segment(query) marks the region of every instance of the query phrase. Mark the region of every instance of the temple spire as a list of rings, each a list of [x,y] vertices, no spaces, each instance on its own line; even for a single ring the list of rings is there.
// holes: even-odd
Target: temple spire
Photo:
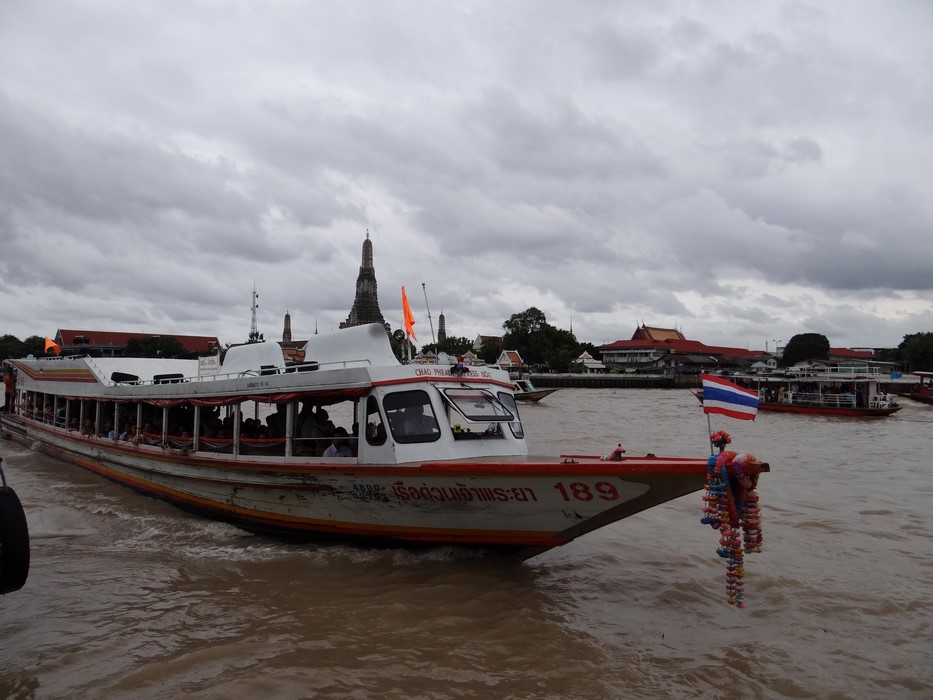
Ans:
[[[368,230],[362,248],[362,259],[356,286],[356,293],[350,313],[346,320],[340,324],[341,328],[349,327],[372,323],[378,323],[389,329],[379,308],[376,277],[373,262],[373,247]]]
[[[286,343],[292,342],[292,338],[291,321],[290,313],[287,308],[284,320],[284,324],[282,341]]]

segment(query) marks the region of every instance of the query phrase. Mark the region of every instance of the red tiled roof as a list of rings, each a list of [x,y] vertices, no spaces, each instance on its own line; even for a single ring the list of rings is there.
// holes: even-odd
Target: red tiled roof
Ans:
[[[767,354],[762,351],[718,346],[708,346],[699,341],[691,340],[677,340],[670,339],[662,341],[628,340],[621,340],[605,345],[600,346],[599,350],[628,349],[637,349],[644,348],[661,349],[680,354],[698,354],[726,356],[741,358],[759,357]]]
[[[83,337],[87,341],[80,344],[95,347],[126,347],[128,340],[149,338],[159,335],[175,338],[188,353],[212,351],[219,342],[217,337],[168,334],[119,332],[83,330],[60,329],[56,335],[56,342],[63,347],[77,347],[76,338]]]
[[[828,353],[830,358],[863,359],[874,359],[875,355],[873,350],[860,350],[844,348],[830,348]]]
[[[631,340],[653,341],[682,340],[686,339],[681,332],[676,329],[671,329],[642,326],[636,328]]]

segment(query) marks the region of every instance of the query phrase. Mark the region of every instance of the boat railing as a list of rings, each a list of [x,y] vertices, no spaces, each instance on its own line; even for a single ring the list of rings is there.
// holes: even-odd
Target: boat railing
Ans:
[[[163,376],[150,379],[140,379],[125,381],[115,381],[105,375],[103,371],[93,363],[91,359],[87,357],[90,366],[104,384],[111,386],[119,384],[135,386],[182,383],[196,383],[245,378],[250,377],[262,377],[275,375],[317,371],[322,368],[333,369],[343,369],[354,366],[373,366],[372,360],[368,358],[351,359],[322,362],[309,362],[279,366],[263,366],[257,369],[251,369],[234,372],[203,374],[187,376],[179,374],[168,377]]]
[[[41,423],[45,423],[55,428],[81,434],[87,438],[115,443],[128,443],[163,448],[186,453],[194,450],[194,437],[185,434],[179,435],[168,434],[164,437],[159,433],[142,431],[137,437],[122,436],[114,437],[104,433],[86,433],[74,422],[69,427],[62,412],[54,415],[42,411],[29,412],[24,416]],[[284,456],[286,452],[286,437],[265,438],[240,435],[238,453],[245,456]],[[293,444],[293,455],[297,457],[306,456],[321,457],[333,440],[333,436],[305,438],[294,436],[292,440]],[[234,454],[234,438],[211,435],[198,437],[198,451],[221,454]],[[355,456],[358,448],[359,437],[350,435],[344,438]]]
[[[107,385],[111,385],[115,384],[93,360],[89,355],[83,356],[83,357],[89,369],[91,369],[101,383]]]
[[[843,408],[841,407],[856,408],[856,395],[850,392],[836,393],[799,392],[788,392],[786,395],[786,403],[797,405],[807,405]]]

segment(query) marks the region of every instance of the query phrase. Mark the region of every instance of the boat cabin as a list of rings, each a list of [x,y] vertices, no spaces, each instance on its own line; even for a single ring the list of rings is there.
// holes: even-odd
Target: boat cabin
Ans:
[[[76,434],[87,441],[106,440],[133,449],[166,450],[174,454],[259,460],[350,459],[361,464],[397,464],[425,459],[520,455],[527,453],[522,426],[508,374],[488,367],[456,373],[447,368],[400,364],[393,355],[382,326],[363,326],[309,341],[301,365],[287,364],[276,343],[253,343],[229,349],[222,363],[146,358],[31,358],[6,362],[18,370],[16,413],[27,419]],[[351,457],[332,457],[326,454],[339,427],[344,429]]]

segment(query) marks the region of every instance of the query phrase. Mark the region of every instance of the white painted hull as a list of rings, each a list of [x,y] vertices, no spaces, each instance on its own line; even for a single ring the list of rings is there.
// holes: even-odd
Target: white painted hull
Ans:
[[[497,549],[525,558],[636,513],[704,487],[707,459],[630,457],[623,461],[603,461],[597,456],[529,457],[512,382],[503,370],[481,367],[455,371],[449,367],[398,364],[382,327],[369,325],[314,337],[305,350],[311,365],[287,366],[263,343],[231,349],[219,366],[206,367],[195,361],[124,358],[26,358],[6,362],[18,371],[20,393],[14,414],[2,416],[4,434],[152,496],[205,515],[270,535],[402,545],[459,544]],[[344,418],[351,458],[324,458],[314,435],[305,436],[302,415],[320,417],[322,408],[350,408]],[[277,433],[266,438],[251,435],[242,407],[247,404],[273,411]],[[109,439],[104,419],[149,427],[138,442]],[[223,406],[231,433],[210,433]]]
[[[407,465],[361,466],[349,460],[319,460],[314,464],[297,465],[271,461],[230,460],[221,456],[178,456],[157,447],[116,443],[105,438],[84,438],[72,432],[5,417],[4,434],[27,444],[38,444],[43,451],[124,484],[136,490],[211,517],[232,522],[261,533],[321,540],[333,539],[403,545],[468,545],[505,551],[523,558],[565,543],[585,533],[665,501],[701,489],[705,481],[706,459],[633,458],[622,462],[607,462],[595,457],[573,459],[520,457],[467,462],[449,461]]]

